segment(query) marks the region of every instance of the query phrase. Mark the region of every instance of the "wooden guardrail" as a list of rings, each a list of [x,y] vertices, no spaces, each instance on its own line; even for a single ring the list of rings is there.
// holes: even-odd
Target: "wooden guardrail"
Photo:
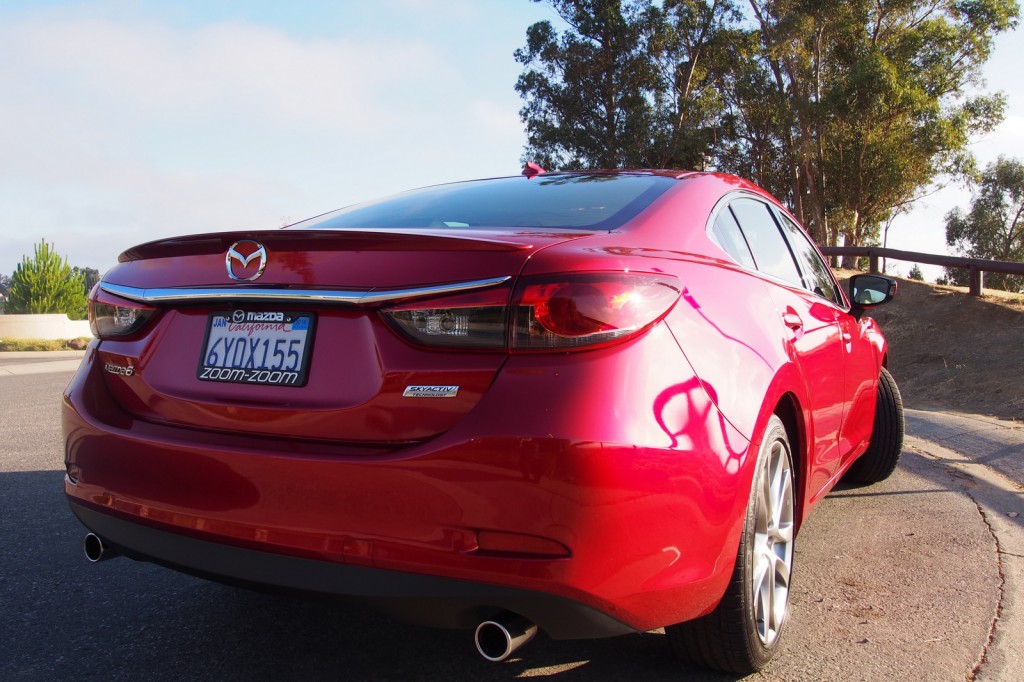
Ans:
[[[992,272],[1024,276],[1024,263],[969,258],[943,255],[928,254],[873,246],[871,247],[821,247],[822,253],[827,256],[856,256],[869,258],[870,272],[879,273],[878,260],[881,257],[918,263],[922,263],[969,270],[970,278],[969,293],[975,296],[982,296],[984,272]]]

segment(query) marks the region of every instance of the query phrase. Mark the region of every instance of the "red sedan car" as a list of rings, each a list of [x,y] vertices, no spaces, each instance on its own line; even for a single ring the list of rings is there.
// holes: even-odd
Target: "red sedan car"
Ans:
[[[87,528],[86,553],[93,562],[119,554],[224,581],[299,589],[359,598],[411,621],[475,630],[476,648],[490,660],[503,660],[540,628],[556,639],[601,637],[664,627],[674,652],[688,662],[741,672],[759,668],[774,654],[785,622],[796,532],[815,504],[841,479],[872,483],[892,473],[903,445],[902,402],[887,365],[887,343],[865,309],[891,299],[896,282],[877,275],[854,276],[847,296],[803,230],[776,200],[749,182],[725,174],[660,171],[541,173],[530,167],[522,176],[435,186],[344,209],[275,231],[209,234],[155,241],[127,250],[90,296],[90,319],[96,337],[64,397],[65,488],[72,510]]]

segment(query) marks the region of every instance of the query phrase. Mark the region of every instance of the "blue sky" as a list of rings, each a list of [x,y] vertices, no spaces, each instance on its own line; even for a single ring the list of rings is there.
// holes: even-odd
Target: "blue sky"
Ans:
[[[40,238],[51,240],[73,265],[109,269],[120,251],[142,241],[180,234],[223,229],[272,228],[347,204],[422,185],[455,180],[518,173],[525,136],[517,114],[522,103],[513,88],[521,69],[511,54],[524,43],[527,25],[554,15],[548,6],[523,0],[396,0],[313,2],[166,2],[123,0],[93,2],[0,0],[0,273],[9,274]],[[1024,97],[1016,74],[1024,60],[1024,43],[1019,32],[1002,38],[986,71],[990,90],[1003,89],[1009,96],[1008,120],[997,132],[974,146],[982,163],[1002,153],[1024,158]],[[966,190],[950,188],[932,197],[892,227],[890,246],[944,253],[942,217],[949,208],[970,198]]]

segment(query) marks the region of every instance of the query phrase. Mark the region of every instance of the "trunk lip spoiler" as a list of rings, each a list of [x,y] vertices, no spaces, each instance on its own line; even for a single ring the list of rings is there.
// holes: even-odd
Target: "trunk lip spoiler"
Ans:
[[[278,287],[249,287],[243,286],[221,287],[166,287],[142,288],[103,282],[98,285],[105,292],[131,301],[156,304],[162,303],[185,302],[195,303],[207,301],[318,303],[345,306],[362,306],[405,299],[420,298],[468,291],[500,285],[510,280],[512,276],[502,276],[493,278],[427,286],[397,289],[346,290],[342,289],[309,289]]]

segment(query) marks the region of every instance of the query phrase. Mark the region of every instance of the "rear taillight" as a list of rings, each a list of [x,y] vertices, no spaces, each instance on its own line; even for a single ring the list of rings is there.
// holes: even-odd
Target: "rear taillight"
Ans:
[[[490,350],[503,350],[506,346],[507,313],[511,287],[507,285],[470,293],[423,301],[415,301],[391,307],[383,311],[383,317],[413,342],[426,346],[448,348]]]
[[[93,336],[102,339],[128,336],[139,331],[156,312],[155,308],[114,296],[104,291],[97,285],[89,296],[88,317]]]
[[[522,279],[511,299],[508,286],[455,296],[401,304],[382,311],[383,317],[411,341],[424,346],[457,349],[531,351],[589,349],[617,342],[644,331],[664,316],[679,298],[680,288],[676,278],[661,275],[625,273],[587,273]]]
[[[645,330],[663,317],[680,297],[680,286],[675,278],[657,275],[625,273],[595,273],[528,280],[521,283],[516,293],[511,325],[511,347],[513,351],[590,348],[617,342]]]

